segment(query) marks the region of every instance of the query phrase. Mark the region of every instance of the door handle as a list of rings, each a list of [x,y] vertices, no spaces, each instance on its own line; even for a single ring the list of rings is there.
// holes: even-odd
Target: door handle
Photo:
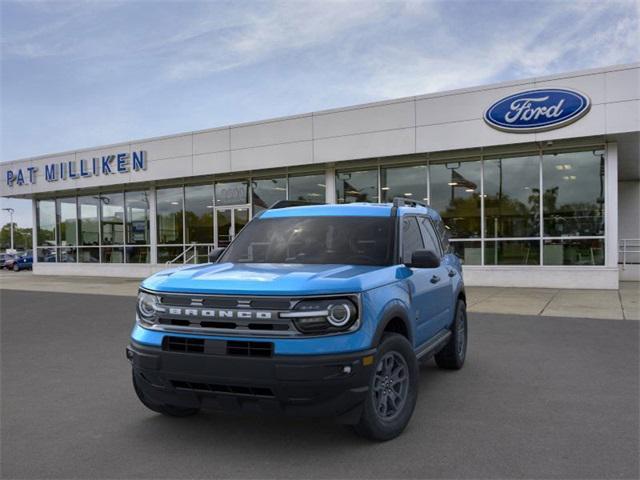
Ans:
[[[453,277],[455,276],[457,272],[454,270],[449,270],[448,275],[449,277]]]
[[[433,275],[430,280],[430,282],[434,284],[439,282],[440,281],[440,277],[436,275]]]

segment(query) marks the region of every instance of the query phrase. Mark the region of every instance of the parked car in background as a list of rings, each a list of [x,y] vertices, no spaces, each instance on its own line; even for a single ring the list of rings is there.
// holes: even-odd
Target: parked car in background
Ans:
[[[16,272],[27,269],[32,269],[33,263],[33,256],[31,252],[27,252],[15,258],[12,266],[12,270]]]
[[[1,268],[6,269],[12,269],[13,267],[14,262],[18,255],[14,254],[2,254],[4,255],[2,259]]]

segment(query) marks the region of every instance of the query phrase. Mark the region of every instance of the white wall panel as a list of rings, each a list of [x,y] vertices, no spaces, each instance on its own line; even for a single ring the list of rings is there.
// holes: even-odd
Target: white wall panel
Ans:
[[[640,100],[632,100],[628,101],[606,104],[606,133],[610,134],[615,133],[632,132],[636,132],[640,130]]]
[[[605,102],[605,74],[601,74],[578,76],[556,79],[548,81],[535,81],[535,88],[570,88],[578,90],[588,95],[591,99],[592,104],[600,104]]]
[[[321,139],[315,141],[315,156],[314,161],[318,163],[363,158],[390,156],[395,155],[415,153],[415,128],[406,128],[408,129],[386,131]]]
[[[606,74],[606,102],[614,102],[637,99],[640,99],[640,67],[631,69],[608,72]]]
[[[386,130],[401,129],[414,126],[415,122],[414,101],[410,100],[400,103],[395,103],[347,110],[329,113],[322,113],[314,115],[314,135],[316,139],[369,132],[374,132]]]
[[[507,96],[529,88],[533,88],[533,84],[526,84],[513,87],[471,92],[455,95],[450,95],[420,99],[416,101],[416,123],[418,126],[448,123],[478,119],[482,119],[485,110],[496,101]]]
[[[193,138],[193,153],[196,154],[225,151],[230,149],[230,129],[228,128],[218,129],[210,131],[198,133],[194,133]]]
[[[245,126],[233,127],[230,130],[230,144],[232,150],[254,147],[311,140],[312,136],[312,122],[311,115],[305,117],[260,123]]]
[[[224,151],[220,152],[208,153],[193,156],[193,175],[205,175],[210,174],[223,173],[231,171],[231,155],[229,151]]]
[[[192,156],[184,156],[182,157],[162,159],[149,162],[146,171],[141,171],[131,175],[135,181],[141,181],[160,180],[176,178],[188,177],[193,175]]]
[[[131,150],[136,151],[143,150],[147,152],[148,161],[153,161],[168,158],[185,156],[192,154],[193,142],[192,134],[183,135],[131,144]]]
[[[605,116],[605,104],[592,105],[590,110],[585,116],[571,124],[561,128],[538,133],[536,135],[536,140],[543,141],[565,138],[601,135],[605,130],[606,121]]]
[[[305,141],[305,142],[289,143],[279,145],[265,146],[231,151],[231,170],[236,171],[253,170],[296,165],[300,165],[312,163],[313,155],[313,146],[311,141]]]

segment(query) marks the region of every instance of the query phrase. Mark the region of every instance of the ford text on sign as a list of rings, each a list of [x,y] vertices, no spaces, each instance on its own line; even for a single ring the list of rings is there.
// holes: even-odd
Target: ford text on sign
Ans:
[[[496,102],[487,109],[484,115],[485,121],[492,127],[503,131],[528,133],[553,129],[561,127],[577,120],[587,113],[590,107],[590,99],[585,95],[574,90],[564,89],[536,89],[522,92],[506,97]]]

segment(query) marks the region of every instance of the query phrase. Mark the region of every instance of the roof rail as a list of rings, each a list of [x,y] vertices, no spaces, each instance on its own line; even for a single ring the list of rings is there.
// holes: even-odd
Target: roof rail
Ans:
[[[326,203],[314,202],[310,202],[298,200],[281,200],[274,203],[269,209],[278,209],[291,207],[302,206],[320,205],[324,205]]]
[[[406,206],[412,207],[416,207],[421,206],[426,208],[429,206],[424,202],[420,201],[406,198],[402,197],[393,197],[393,207],[397,207],[395,208]]]

